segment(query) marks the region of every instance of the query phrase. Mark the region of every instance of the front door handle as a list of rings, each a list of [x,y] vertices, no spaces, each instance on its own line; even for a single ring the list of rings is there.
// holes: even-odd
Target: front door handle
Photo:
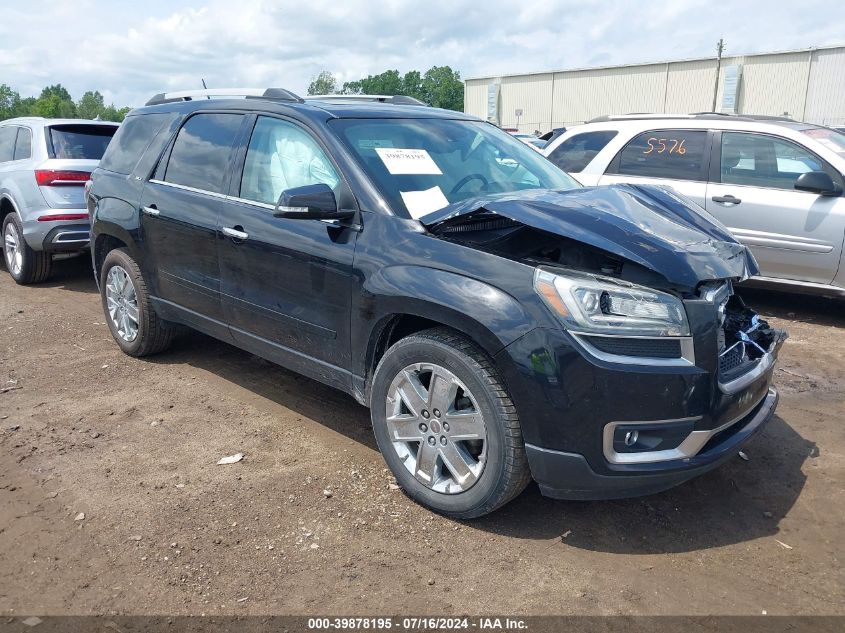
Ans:
[[[151,205],[142,207],[142,211],[147,215],[154,217],[160,216],[160,212],[155,205]]]
[[[729,195],[723,196],[713,196],[711,199],[712,201],[723,204],[730,204],[735,205],[739,204],[743,201],[735,196]]]
[[[233,228],[227,227],[222,228],[222,233],[227,236],[235,240],[241,241],[248,240],[249,234],[239,229],[243,227],[239,227]]]

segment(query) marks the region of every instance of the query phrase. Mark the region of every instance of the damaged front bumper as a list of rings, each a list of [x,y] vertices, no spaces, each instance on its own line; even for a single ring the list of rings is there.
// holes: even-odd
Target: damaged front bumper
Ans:
[[[630,358],[615,363],[612,356],[594,354],[568,331],[538,328],[506,348],[497,358],[520,415],[531,472],[544,495],[567,499],[608,499],[648,494],[667,489],[715,467],[735,454],[740,447],[772,417],[779,396],[771,384],[775,360],[787,333],[770,327],[736,298],[708,297],[684,301],[692,329],[690,362],[672,363],[664,359]],[[730,349],[742,351],[737,358],[724,356]]]

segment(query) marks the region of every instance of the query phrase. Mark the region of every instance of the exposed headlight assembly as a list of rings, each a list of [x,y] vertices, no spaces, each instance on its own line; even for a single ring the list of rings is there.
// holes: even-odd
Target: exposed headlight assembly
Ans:
[[[567,328],[575,332],[633,337],[672,336],[676,337],[689,336],[689,326],[682,301],[672,295],[617,279],[576,272],[561,274],[538,268],[534,276],[534,287],[547,305],[556,313]]]

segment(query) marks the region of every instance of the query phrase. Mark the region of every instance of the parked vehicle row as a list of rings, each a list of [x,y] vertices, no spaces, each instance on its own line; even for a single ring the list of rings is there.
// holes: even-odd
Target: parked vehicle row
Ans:
[[[286,90],[204,91],[160,94],[129,114],[92,175],[86,198],[91,220],[91,256],[110,330],[121,350],[138,357],[165,351],[178,325],[189,326],[345,391],[370,408],[375,436],[385,460],[408,495],[438,512],[461,518],[479,517],[510,501],[533,478],[546,496],[570,499],[600,499],[650,493],[676,485],[729,459],[773,414],[778,396],[771,383],[775,360],[786,333],[772,328],[733,294],[733,285],[758,273],[754,257],[717,221],[672,191],[643,184],[585,188],[538,153],[496,127],[461,113],[401,103],[398,99],[326,97],[304,100]]]
[[[55,254],[77,253],[88,248],[89,241],[89,219],[83,195],[83,187],[117,129],[117,124],[104,122],[72,119],[65,120],[28,117],[7,120],[0,123],[0,217],[2,221],[4,256],[8,272],[19,283],[36,283],[46,280],[50,274]]]
[[[607,117],[572,128],[542,151],[552,162],[587,186],[621,183],[656,184],[672,187],[725,224],[739,241],[752,249],[762,272],[751,283],[822,295],[845,296],[845,268],[842,264],[845,235],[845,136],[830,128],[776,118],[703,114],[682,116],[638,115]]]

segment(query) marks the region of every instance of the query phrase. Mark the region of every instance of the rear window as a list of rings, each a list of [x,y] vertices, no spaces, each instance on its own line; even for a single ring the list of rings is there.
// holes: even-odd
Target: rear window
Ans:
[[[224,193],[228,178],[233,145],[244,115],[223,113],[202,113],[190,117],[180,130],[174,143],[167,166],[164,180],[169,183],[177,184],[215,193]]]
[[[145,115],[138,115],[127,117],[112,140],[102,158],[100,167],[106,170],[122,174],[130,174],[148,147],[152,140],[167,123],[172,116],[167,113],[156,113]]]
[[[650,131],[639,135],[626,145],[616,159],[618,166],[615,173],[624,175],[683,180],[704,180],[704,175],[705,149],[707,132],[703,130],[690,131],[686,130],[667,129]]]
[[[15,147],[14,160],[22,160],[31,158],[31,144],[32,136],[31,131],[27,128],[19,128]]]
[[[14,148],[18,128],[13,126],[0,127],[0,162],[5,162],[12,161],[14,156]]]
[[[576,173],[581,172],[610,141],[617,135],[617,131],[596,131],[577,134],[563,141],[547,158],[564,171]]]
[[[79,125],[70,124],[66,125],[58,125],[48,128],[48,153],[51,158],[66,159],[83,159],[98,160],[102,158],[117,127],[112,126]]]

